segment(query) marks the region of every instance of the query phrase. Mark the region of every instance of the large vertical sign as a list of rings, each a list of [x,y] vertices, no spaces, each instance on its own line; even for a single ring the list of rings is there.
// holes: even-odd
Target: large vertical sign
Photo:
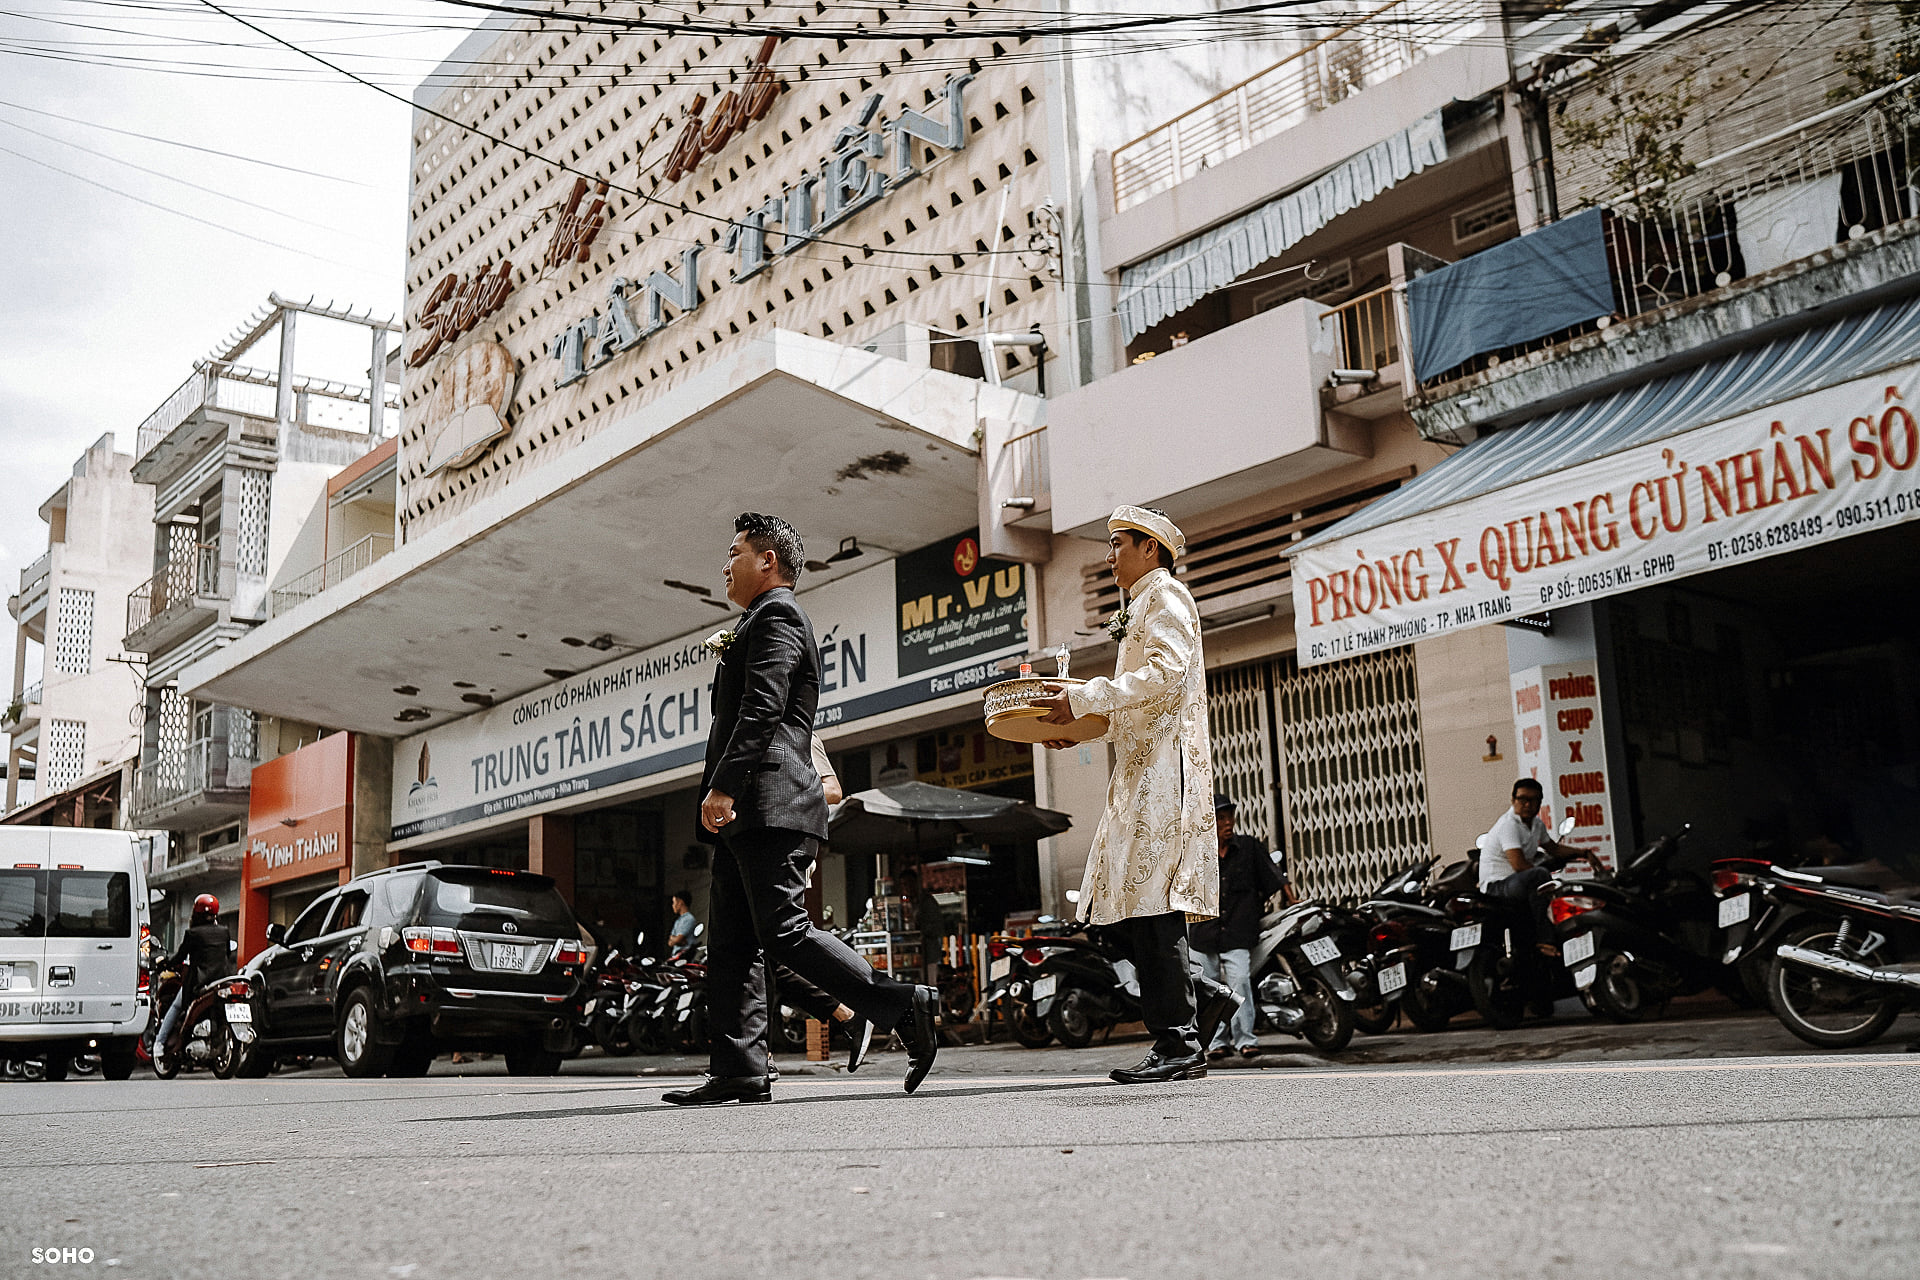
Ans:
[[[1570,813],[1577,823],[1565,843],[1588,850],[1606,868],[1619,866],[1611,817],[1610,788],[1596,662],[1587,660],[1537,667],[1511,675],[1515,736],[1523,775],[1540,780],[1546,793],[1542,816],[1551,829]]]

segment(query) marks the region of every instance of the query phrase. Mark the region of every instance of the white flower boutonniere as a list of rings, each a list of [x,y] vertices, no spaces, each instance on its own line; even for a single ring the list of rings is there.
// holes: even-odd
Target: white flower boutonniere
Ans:
[[[1126,636],[1130,622],[1130,614],[1128,605],[1123,604],[1106,625],[1107,632],[1116,643],[1122,641]]]
[[[703,641],[702,646],[709,651],[717,655],[724,653],[734,642],[737,637],[736,632],[730,629],[722,629]]]

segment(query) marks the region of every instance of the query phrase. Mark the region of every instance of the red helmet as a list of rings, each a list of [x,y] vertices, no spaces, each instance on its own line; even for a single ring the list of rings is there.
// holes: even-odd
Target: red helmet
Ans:
[[[216,919],[219,914],[220,906],[217,897],[211,894],[201,894],[194,900],[192,912],[193,921],[197,922]]]

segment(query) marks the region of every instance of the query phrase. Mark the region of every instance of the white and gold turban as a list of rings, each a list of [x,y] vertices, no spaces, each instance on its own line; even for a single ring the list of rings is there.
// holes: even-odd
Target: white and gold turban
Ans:
[[[1109,531],[1125,529],[1144,534],[1157,540],[1177,558],[1185,554],[1185,534],[1165,515],[1139,507],[1122,505],[1114,510],[1108,522]]]

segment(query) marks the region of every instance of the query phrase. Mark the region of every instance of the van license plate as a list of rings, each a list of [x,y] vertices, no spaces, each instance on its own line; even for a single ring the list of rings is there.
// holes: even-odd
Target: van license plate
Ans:
[[[0,991],[10,990],[12,979],[12,972],[13,966],[9,964],[0,964]]]

